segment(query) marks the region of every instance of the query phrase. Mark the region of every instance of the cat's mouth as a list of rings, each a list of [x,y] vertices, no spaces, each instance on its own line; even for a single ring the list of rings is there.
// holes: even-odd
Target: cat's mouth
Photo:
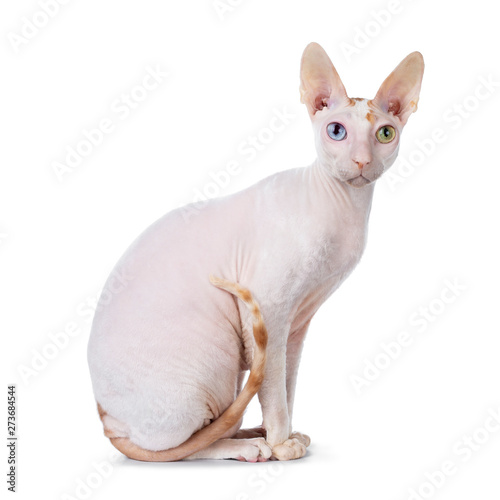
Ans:
[[[372,182],[361,174],[359,174],[359,175],[346,181],[348,184],[354,187],[362,187]]]

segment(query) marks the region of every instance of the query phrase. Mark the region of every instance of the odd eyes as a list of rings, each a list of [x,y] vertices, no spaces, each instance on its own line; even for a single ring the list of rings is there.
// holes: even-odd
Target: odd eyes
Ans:
[[[344,126],[337,122],[333,122],[327,125],[327,132],[330,138],[336,141],[341,141],[347,137],[347,132]],[[379,128],[376,133],[376,138],[380,143],[385,144],[390,143],[395,138],[396,134],[395,128],[389,125],[386,125]]]
[[[394,139],[396,135],[396,131],[395,130],[392,126],[388,125],[379,128],[376,133],[376,137],[379,142],[385,144],[389,143]]]
[[[335,122],[331,123],[327,126],[327,132],[330,138],[331,138],[336,141],[340,141],[346,138],[347,134],[345,127],[342,124]]]

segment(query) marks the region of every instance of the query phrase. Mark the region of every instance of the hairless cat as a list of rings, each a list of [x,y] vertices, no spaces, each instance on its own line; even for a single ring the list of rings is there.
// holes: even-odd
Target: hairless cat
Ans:
[[[121,258],[104,288],[112,292],[116,272],[128,277],[126,286],[97,308],[87,352],[94,393],[105,432],[115,447],[130,458],[146,461],[164,461],[204,458],[264,461],[269,459],[288,460],[304,457],[310,438],[292,430],[292,415],[297,373],[303,342],[311,320],[318,308],[341,284],[357,264],[364,249],[374,183],[396,160],[402,129],[417,106],[424,68],[423,57],[416,51],[407,56],[386,79],[372,100],[348,97],[340,78],[326,52],[317,43],[308,44],[301,60],[300,93],[312,121],[318,158],[308,167],[281,171],[238,193],[211,201],[186,220],[184,207],[168,213],[140,235]],[[241,430],[243,411],[250,400],[257,392],[263,415],[262,427]],[[250,368],[250,375],[243,389],[244,375]]]

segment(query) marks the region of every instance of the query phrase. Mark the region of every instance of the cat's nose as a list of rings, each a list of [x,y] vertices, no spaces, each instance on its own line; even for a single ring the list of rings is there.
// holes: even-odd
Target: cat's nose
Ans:
[[[370,163],[370,160],[353,160],[353,162],[357,165],[359,170],[362,170],[366,165]]]

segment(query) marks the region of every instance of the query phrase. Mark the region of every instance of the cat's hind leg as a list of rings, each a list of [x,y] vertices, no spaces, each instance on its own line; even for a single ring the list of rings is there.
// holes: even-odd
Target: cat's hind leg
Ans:
[[[263,462],[268,460],[273,452],[263,437],[259,438],[243,439],[220,439],[204,449],[186,458],[185,460],[204,459],[236,459],[241,461],[254,462]]]
[[[261,426],[258,427],[245,429],[239,429],[232,437],[235,439],[247,439],[261,437],[265,438],[267,434],[267,431]]]

